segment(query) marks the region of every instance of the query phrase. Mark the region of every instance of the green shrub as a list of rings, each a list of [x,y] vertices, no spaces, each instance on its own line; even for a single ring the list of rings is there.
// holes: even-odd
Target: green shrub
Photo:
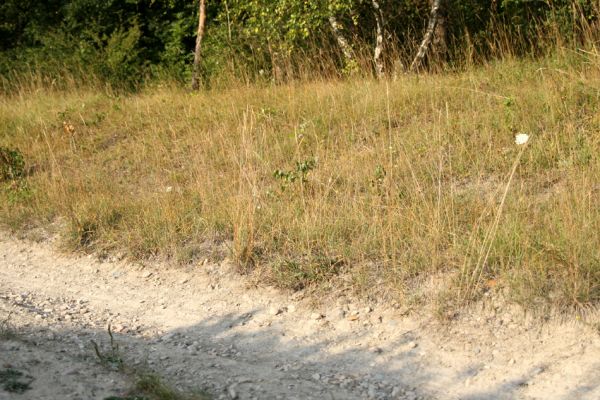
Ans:
[[[22,153],[18,150],[4,147],[0,147],[0,181],[10,181],[22,178],[25,174],[25,162]]]

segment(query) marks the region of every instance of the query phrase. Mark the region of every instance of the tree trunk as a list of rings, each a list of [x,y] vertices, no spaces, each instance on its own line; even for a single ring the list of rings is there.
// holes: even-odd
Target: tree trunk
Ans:
[[[329,18],[329,22],[332,29],[334,35],[338,44],[341,49],[346,61],[346,65],[352,65],[355,61],[354,52],[344,34],[342,26],[339,23],[334,15],[330,14]]]
[[[201,47],[205,29],[206,11],[206,0],[200,0],[199,5],[199,18],[197,35],[195,49],[191,84],[192,90],[198,90],[200,85],[199,78],[199,71],[201,56]]]
[[[433,0],[427,29],[416,56],[410,66],[410,70],[413,71],[420,67],[431,46],[434,41],[437,48],[441,50],[442,44],[445,49],[446,43],[446,9],[445,0]]]
[[[374,51],[374,55],[373,59],[375,67],[376,77],[379,79],[383,78],[384,74],[384,65],[382,60],[384,35],[383,30],[384,22],[383,17],[383,13],[377,0],[372,0],[373,7],[376,21],[376,43]]]
[[[432,50],[433,58],[437,61],[444,61],[447,55],[448,50],[447,39],[447,24],[448,4],[448,0],[442,0],[440,4],[440,9],[438,14],[438,18],[435,30],[434,35],[432,46]]]

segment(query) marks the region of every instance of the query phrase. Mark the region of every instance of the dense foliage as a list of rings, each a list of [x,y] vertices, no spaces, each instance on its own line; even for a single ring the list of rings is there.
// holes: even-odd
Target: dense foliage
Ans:
[[[80,76],[92,76],[113,84],[138,83],[148,78],[166,77],[184,81],[188,78],[194,45],[197,20],[197,1],[173,0],[50,0],[42,2],[27,0],[4,0],[0,5],[0,75],[4,76],[27,69],[50,76],[60,71]],[[335,69],[342,66],[328,20],[333,14],[340,22],[358,53],[368,54],[373,44],[376,20],[372,0],[209,0],[207,29],[202,68],[205,80],[226,71],[247,76],[264,75],[293,75],[302,62],[313,61],[313,66],[329,59]],[[520,51],[536,51],[542,35],[551,29],[568,41],[579,40],[582,24],[593,23],[596,18],[597,0],[446,0],[449,43],[448,61],[457,62],[467,46],[481,57],[489,53],[496,33],[501,32],[505,42]],[[386,43],[389,50],[387,63],[410,57],[425,29],[430,8],[429,0],[378,0],[384,15]]]

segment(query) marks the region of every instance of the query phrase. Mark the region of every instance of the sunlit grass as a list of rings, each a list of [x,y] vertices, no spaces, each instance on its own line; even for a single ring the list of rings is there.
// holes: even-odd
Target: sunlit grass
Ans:
[[[356,290],[376,296],[393,296],[402,301],[428,301],[433,295],[419,288],[432,277],[443,277],[438,290],[471,300],[490,288],[485,282],[494,282],[493,290],[507,289],[512,298],[526,304],[548,304],[585,307],[600,300],[600,122],[600,73],[597,54],[560,55],[537,62],[507,60],[456,74],[404,76],[395,81],[350,80],[265,87],[246,87],[192,94],[176,89],[155,89],[135,95],[119,96],[88,90],[53,92],[42,89],[0,98],[0,145],[21,150],[31,173],[18,185],[26,191],[15,191],[15,182],[2,182],[0,214],[4,224],[18,230],[57,222],[65,244],[74,249],[124,252],[133,258],[155,257],[192,263],[205,257],[206,242],[224,241],[243,270],[269,282],[294,289],[321,282],[336,282],[336,276],[349,277]],[[532,137],[524,149],[515,142],[515,135],[526,131]]]

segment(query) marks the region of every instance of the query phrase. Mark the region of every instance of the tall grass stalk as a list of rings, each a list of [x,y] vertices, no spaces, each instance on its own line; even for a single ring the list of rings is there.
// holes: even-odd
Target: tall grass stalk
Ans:
[[[482,276],[489,257],[501,218],[505,203],[512,181],[528,142],[522,143],[521,148],[515,159],[506,183],[504,189],[500,202],[495,212],[495,218],[488,228],[478,253],[477,261],[472,268],[469,264],[471,261],[469,257],[465,257],[461,275],[464,279],[460,286],[462,293],[461,298],[463,303],[472,299],[474,295],[480,288],[482,280]],[[472,235],[476,235],[475,231]]]

